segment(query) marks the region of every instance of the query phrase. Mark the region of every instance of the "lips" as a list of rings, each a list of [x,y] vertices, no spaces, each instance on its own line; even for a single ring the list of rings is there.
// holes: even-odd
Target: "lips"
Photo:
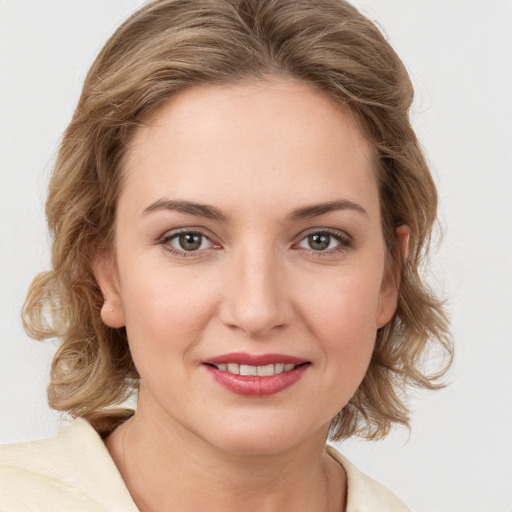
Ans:
[[[273,395],[287,388],[300,380],[304,373],[310,365],[309,361],[295,357],[279,354],[252,355],[243,353],[232,353],[208,359],[203,363],[214,380],[230,391],[243,396],[261,397]]]
[[[281,363],[258,366],[240,364],[236,363],[228,363],[226,364],[220,364],[216,365],[217,369],[221,371],[226,371],[234,375],[251,376],[270,376],[280,374],[286,371],[291,371],[297,366],[291,363],[285,364]]]

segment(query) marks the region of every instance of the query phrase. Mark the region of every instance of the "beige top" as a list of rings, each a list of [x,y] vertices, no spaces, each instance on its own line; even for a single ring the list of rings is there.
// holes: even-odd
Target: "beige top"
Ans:
[[[48,439],[0,446],[0,512],[139,512],[119,472],[101,438],[91,425],[83,419],[76,419],[71,424],[60,429],[54,437]],[[348,478],[348,493],[347,512],[405,512],[410,511],[393,493],[360,471],[329,445],[327,452],[343,466]]]

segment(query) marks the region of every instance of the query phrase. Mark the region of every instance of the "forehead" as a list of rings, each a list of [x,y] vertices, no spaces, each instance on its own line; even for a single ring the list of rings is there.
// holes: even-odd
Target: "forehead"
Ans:
[[[373,148],[362,134],[352,116],[343,110],[328,96],[306,84],[276,79],[232,85],[203,85],[190,88],[176,95],[136,133],[127,155],[125,173],[126,193],[135,193],[133,200],[153,201],[165,193],[173,197],[184,197],[203,202],[221,202],[228,206],[234,197],[248,201],[258,198],[258,203],[274,207],[287,203],[314,203],[343,198],[354,201],[378,202]]]

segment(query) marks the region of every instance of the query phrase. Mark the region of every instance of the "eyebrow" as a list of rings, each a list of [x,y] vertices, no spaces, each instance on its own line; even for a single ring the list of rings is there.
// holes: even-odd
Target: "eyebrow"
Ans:
[[[367,216],[367,211],[362,206],[347,199],[341,199],[310,206],[302,207],[295,210],[287,217],[287,221],[290,222],[317,217],[333,211],[342,210],[352,210]]]
[[[229,217],[217,208],[210,205],[182,200],[175,200],[159,199],[150,205],[143,211],[142,215],[146,215],[154,211],[163,210],[170,210],[218,221],[228,223]],[[368,215],[365,209],[360,205],[349,200],[343,199],[323,203],[299,208],[292,211],[286,218],[287,222],[292,222],[317,217],[333,211],[342,210],[352,210],[360,213],[364,215]]]
[[[181,200],[173,200],[159,199],[146,208],[141,215],[145,215],[154,211],[163,210],[172,210],[187,214],[223,222],[227,222],[228,218],[222,211],[215,207],[204,204]]]

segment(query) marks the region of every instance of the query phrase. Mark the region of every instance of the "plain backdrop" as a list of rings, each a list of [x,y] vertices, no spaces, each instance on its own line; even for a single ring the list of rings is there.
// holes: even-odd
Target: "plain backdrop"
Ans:
[[[509,325],[512,319],[512,6],[511,0],[360,0],[356,4],[372,19],[378,22],[408,67],[418,92],[412,117],[439,184],[441,221],[445,232],[443,242],[435,254],[430,279],[448,300],[457,354],[448,389],[433,393],[415,393],[412,398],[414,413],[411,433],[399,429],[383,442],[347,441],[340,449],[362,469],[391,488],[418,512],[512,512],[512,337]],[[70,119],[89,65],[115,27],[143,2],[139,0],[0,0],[0,442],[8,442],[50,436],[59,426],[59,416],[46,406],[45,390],[54,345],[30,341],[21,328],[20,311],[31,278],[49,265],[49,242],[43,212],[45,191],[60,136]]]

